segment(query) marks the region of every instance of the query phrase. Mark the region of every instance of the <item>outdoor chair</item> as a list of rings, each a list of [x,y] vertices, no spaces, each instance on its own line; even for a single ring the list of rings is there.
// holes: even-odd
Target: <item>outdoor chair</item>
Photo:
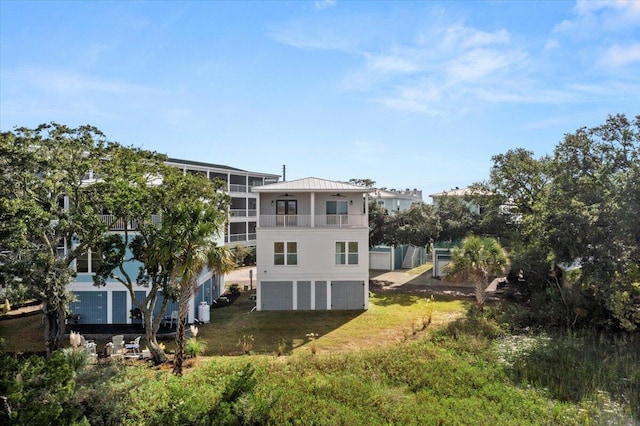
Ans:
[[[112,337],[112,341],[111,356],[122,356],[124,353],[124,336],[122,335],[116,335]]]
[[[176,326],[177,325],[178,315],[178,311],[173,311],[172,310],[171,315],[167,316],[164,317],[163,324],[166,327],[168,323],[172,328],[174,326],[174,322]]]
[[[95,356],[97,356],[97,346],[95,342],[93,341],[87,341],[84,336],[80,335],[81,347],[86,349],[90,355]]]
[[[141,337],[139,335],[138,337],[131,341],[125,345],[126,352],[125,356],[130,357],[141,357],[142,354],[140,350],[140,341]]]

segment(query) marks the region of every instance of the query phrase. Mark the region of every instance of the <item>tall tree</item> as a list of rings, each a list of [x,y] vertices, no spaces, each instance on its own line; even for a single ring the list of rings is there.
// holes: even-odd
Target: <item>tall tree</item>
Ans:
[[[97,208],[99,195],[91,184],[95,173],[99,176],[100,160],[106,142],[103,134],[92,126],[82,126],[74,129],[53,122],[33,129],[22,128],[0,134],[0,207],[0,250],[2,257],[0,264],[0,278],[6,283],[18,279],[43,301],[44,330],[47,354],[61,347],[65,329],[65,320],[72,297],[66,288],[75,274],[74,264],[78,256],[100,243],[108,227],[101,219]]]
[[[174,285],[179,305],[176,338],[176,352],[174,362],[174,374],[182,375],[186,326],[188,311],[188,303],[197,285],[198,276],[207,268],[218,273],[228,273],[235,265],[232,252],[226,247],[217,244],[217,238],[223,231],[227,218],[228,196],[220,191],[214,183],[200,176],[171,174],[163,179],[163,186],[170,190],[172,202],[162,207],[162,221],[159,230],[157,250],[155,252],[159,264],[166,265],[165,270],[171,271],[171,281]]]
[[[485,290],[490,283],[490,278],[504,273],[508,265],[509,261],[506,252],[498,242],[492,238],[473,236],[473,235],[464,239],[461,247],[454,248],[452,252],[452,259],[444,268],[445,276],[445,280],[458,281],[473,281],[475,288],[476,303],[480,311],[482,312],[486,298]]]
[[[394,216],[396,227],[396,237],[397,243],[404,244],[409,244],[418,247],[424,247],[434,242],[438,237],[441,231],[441,225],[435,208],[431,205],[423,203],[414,203],[409,210],[397,212]]]
[[[182,172],[175,168],[164,164],[165,156],[156,153],[128,147],[112,146],[107,149],[105,162],[102,169],[109,178],[97,183],[96,187],[101,193],[101,205],[110,215],[112,227],[116,226],[121,230],[105,238],[99,249],[103,259],[94,276],[94,283],[99,286],[106,285],[109,280],[119,281],[127,290],[135,308],[140,310],[144,322],[146,343],[156,364],[166,362],[166,355],[157,342],[157,333],[164,316],[168,301],[178,299],[171,284],[171,265],[163,264],[155,254],[159,240],[161,213],[165,205],[174,201],[169,188],[162,185],[163,177]],[[141,300],[135,297],[136,289],[147,289],[146,296]],[[154,315],[154,310],[160,300],[159,315]]]
[[[370,179],[366,178],[351,178],[349,181],[350,184],[361,186],[367,188],[371,188],[373,189],[376,183],[376,182]]]
[[[440,198],[436,207],[436,212],[440,227],[440,231],[438,237],[439,241],[458,241],[476,230],[479,220],[479,215],[472,210],[468,201],[464,198],[453,196],[444,196]]]
[[[581,258],[582,269],[577,285],[591,296],[610,313],[612,321],[625,329],[634,330],[640,326],[640,291],[638,269],[640,231],[638,219],[640,208],[638,201],[638,165],[640,161],[640,115],[632,123],[623,115],[609,116],[605,124],[591,129],[584,128],[565,136],[564,141],[555,148],[553,160],[552,180],[539,211],[540,229],[551,250],[552,258],[557,262],[571,262]]]

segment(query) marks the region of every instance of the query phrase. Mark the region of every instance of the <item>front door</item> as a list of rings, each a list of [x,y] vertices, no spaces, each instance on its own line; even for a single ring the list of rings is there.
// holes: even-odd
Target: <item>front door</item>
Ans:
[[[276,200],[276,208],[277,222],[278,226],[296,226],[297,204],[297,200]]]

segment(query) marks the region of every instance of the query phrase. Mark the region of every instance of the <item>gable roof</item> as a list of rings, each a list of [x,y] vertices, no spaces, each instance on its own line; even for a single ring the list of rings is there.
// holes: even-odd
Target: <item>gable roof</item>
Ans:
[[[309,177],[301,179],[276,183],[254,187],[252,189],[253,192],[264,192],[262,193],[289,191],[292,192],[328,192],[363,193],[367,193],[371,189],[350,184],[343,182],[327,180],[313,177]]]

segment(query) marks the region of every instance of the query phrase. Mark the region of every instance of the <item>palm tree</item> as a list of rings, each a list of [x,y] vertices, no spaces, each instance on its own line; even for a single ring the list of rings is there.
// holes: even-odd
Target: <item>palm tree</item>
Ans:
[[[473,281],[475,285],[475,292],[476,302],[479,310],[482,312],[486,297],[485,291],[489,284],[489,279],[493,276],[504,273],[509,263],[507,254],[498,241],[493,238],[474,236],[470,236],[463,240],[462,247],[453,249],[451,262],[445,266],[444,270],[445,274],[445,279],[456,282],[467,281]]]
[[[173,373],[181,376],[185,352],[185,335],[189,301],[197,287],[197,279],[205,268],[220,274],[230,272],[235,266],[232,253],[227,247],[217,245],[215,238],[222,228],[220,210],[204,202],[198,201],[184,204],[176,209],[172,222],[171,242],[169,246],[174,258],[173,281],[178,291],[178,317],[176,335],[176,348]]]

